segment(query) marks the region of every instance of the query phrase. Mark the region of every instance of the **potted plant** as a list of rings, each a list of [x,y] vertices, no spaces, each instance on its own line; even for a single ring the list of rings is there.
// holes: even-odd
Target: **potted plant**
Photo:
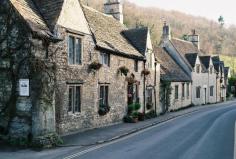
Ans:
[[[110,107],[105,105],[100,105],[99,108],[98,113],[100,116],[104,116],[105,115],[110,111]]]
[[[95,61],[93,62],[89,65],[89,70],[95,70],[93,71],[99,70],[102,66],[102,64],[98,63],[100,62]]]
[[[150,74],[150,71],[148,69],[144,69],[141,73],[142,75],[146,76]]]
[[[136,123],[138,122],[138,112],[133,112],[132,114],[133,122]]]
[[[151,103],[147,103],[146,106],[147,109],[149,110],[153,108],[153,104]]]
[[[129,72],[129,69],[125,66],[123,66],[119,68],[118,70],[119,74],[120,72],[122,76],[123,73],[124,77],[125,75],[126,77]]]
[[[138,120],[140,121],[144,121],[145,120],[145,116],[144,113],[139,112],[138,115]]]
[[[126,77],[126,81],[131,84],[138,82],[131,76],[132,77]]]

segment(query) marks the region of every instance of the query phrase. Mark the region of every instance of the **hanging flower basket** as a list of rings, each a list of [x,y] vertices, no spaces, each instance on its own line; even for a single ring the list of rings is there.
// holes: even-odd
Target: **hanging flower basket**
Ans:
[[[89,70],[95,70],[95,71],[100,69],[102,66],[103,65],[96,61],[94,62],[92,62],[89,66]]]
[[[150,71],[148,69],[144,69],[141,73],[141,74],[146,76],[150,74]]]
[[[122,76],[123,73],[124,77],[125,75],[126,77],[129,72],[129,69],[125,66],[123,66],[119,68],[118,70],[119,74],[120,72]]]
[[[138,82],[131,76],[132,77],[126,77],[126,81],[131,84]]]

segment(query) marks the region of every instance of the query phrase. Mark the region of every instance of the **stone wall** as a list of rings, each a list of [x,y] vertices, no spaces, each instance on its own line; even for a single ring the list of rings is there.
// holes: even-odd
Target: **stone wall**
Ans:
[[[57,131],[61,134],[70,133],[74,131],[82,131],[88,129],[100,127],[120,122],[127,113],[127,89],[128,83],[125,76],[118,73],[118,69],[123,66],[126,66],[129,70],[128,78],[132,74],[139,85],[139,96],[142,107],[139,111],[143,111],[143,96],[144,92],[143,81],[144,76],[140,74],[144,68],[143,61],[138,61],[138,72],[135,72],[134,67],[134,59],[119,56],[105,52],[110,54],[110,67],[104,66],[99,70],[95,72],[89,72],[88,65],[95,61],[99,61],[101,51],[96,49],[91,35],[86,34],[82,36],[83,42],[83,50],[82,65],[68,65],[67,56],[68,58],[68,51],[67,42],[68,34],[65,29],[61,27],[59,30],[62,40],[58,45],[61,53],[57,58],[58,69],[57,78],[57,82],[58,90],[56,94],[56,113]],[[81,101],[81,112],[73,114],[68,112],[68,88],[69,84],[80,85],[82,90]],[[109,86],[109,105],[111,108],[108,114],[101,116],[98,114],[99,102],[99,87],[104,84]],[[147,76],[146,85],[150,85],[154,86],[154,70],[150,70],[151,74]],[[161,66],[157,65],[157,91],[156,98],[159,99],[159,95],[160,67]],[[157,99],[157,111],[160,112],[159,103]],[[79,35],[70,32],[69,34]]]
[[[189,96],[187,96],[187,85],[188,83],[186,82],[172,82],[171,85],[172,89],[171,98],[171,105],[169,109],[170,110],[178,110],[178,109],[186,107],[191,105],[192,103],[191,97],[192,99],[191,93],[192,95],[191,87],[191,83],[189,83],[189,92]],[[178,99],[175,99],[175,86],[178,86]],[[185,95],[183,98],[182,93],[182,84],[184,83],[185,87],[184,85],[185,90],[184,88],[185,93],[183,94]]]

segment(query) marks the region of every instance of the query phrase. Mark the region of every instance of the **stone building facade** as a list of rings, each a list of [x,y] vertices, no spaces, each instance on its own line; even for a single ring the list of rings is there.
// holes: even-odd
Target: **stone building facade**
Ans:
[[[24,41],[25,45],[29,46],[30,50],[27,52],[30,56],[30,60],[36,62],[32,65],[26,63],[24,70],[17,75],[16,87],[11,89],[17,93],[15,106],[20,113],[20,117],[16,116],[9,122],[11,126],[10,131],[17,132],[16,137],[31,138],[35,138],[52,133],[67,134],[76,131],[83,131],[87,129],[96,128],[120,122],[127,113],[127,105],[134,102],[139,102],[142,106],[140,112],[146,112],[151,111],[146,109],[147,104],[153,105],[151,110],[155,109],[157,113],[161,112],[159,102],[160,65],[155,59],[150,36],[150,32],[148,28],[142,28],[128,29],[119,21],[110,15],[107,15],[86,6],[81,5],[79,1],[59,0],[47,2],[38,0],[5,0],[4,5],[10,6],[22,25],[28,27],[26,37],[28,41]],[[25,97],[19,96],[19,79],[29,79],[29,95]],[[1,72],[1,79],[0,94],[2,99],[2,95],[12,87],[12,83],[6,84],[10,81]],[[30,70],[36,70],[37,74],[31,74],[23,75],[27,67]],[[4,59],[0,66],[9,67],[9,63]],[[116,1],[119,8],[120,6],[120,1]],[[5,106],[1,101],[0,108]],[[115,4],[110,7],[117,7]],[[10,137],[12,133],[7,133]],[[108,1],[105,5],[109,5]],[[11,40],[15,40],[13,36]],[[0,123],[4,125],[2,121]]]
[[[221,87],[219,83],[217,86],[217,71],[213,65],[212,56],[207,56],[201,51],[199,43],[199,37],[194,30],[188,37],[188,41],[171,37],[170,28],[166,23],[163,28],[163,32],[162,41],[161,45],[184,71],[187,75],[191,77],[191,83],[192,97],[191,102],[195,105],[200,105],[210,103],[216,103],[217,95],[218,86]]]
[[[161,66],[161,70],[160,97],[160,103],[162,108],[162,112],[177,110],[183,108],[190,106],[192,103],[192,96],[191,85],[192,81],[191,80],[191,76],[188,76],[184,71],[174,60],[164,48],[158,47],[160,48],[155,48],[156,57],[160,62]]]

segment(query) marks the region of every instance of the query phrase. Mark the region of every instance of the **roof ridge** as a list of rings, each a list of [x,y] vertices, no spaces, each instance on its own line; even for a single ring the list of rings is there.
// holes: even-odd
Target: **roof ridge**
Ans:
[[[192,42],[185,40],[174,37],[172,39],[180,41],[191,44],[194,44]]]

